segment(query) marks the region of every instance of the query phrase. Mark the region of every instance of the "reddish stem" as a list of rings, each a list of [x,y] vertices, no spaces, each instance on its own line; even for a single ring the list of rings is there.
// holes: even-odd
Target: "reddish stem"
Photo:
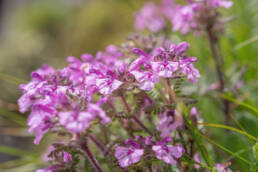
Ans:
[[[136,123],[140,126],[147,132],[152,136],[153,136],[153,134],[140,120],[135,116],[132,117]],[[127,102],[125,97],[124,96],[124,95],[121,96],[122,100],[122,101],[124,105],[128,112],[129,113],[131,113],[131,109]]]
[[[104,172],[101,167],[99,163],[95,158],[91,152],[87,144],[87,142],[83,142],[85,143],[81,143],[80,145],[82,149],[89,159],[91,163],[96,170],[96,171],[100,172]]]

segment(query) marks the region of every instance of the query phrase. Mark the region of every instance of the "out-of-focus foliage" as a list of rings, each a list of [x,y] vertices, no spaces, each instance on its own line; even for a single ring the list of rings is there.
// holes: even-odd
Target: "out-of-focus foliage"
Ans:
[[[0,44],[0,100],[4,102],[15,103],[19,95],[18,84],[24,80],[28,80],[31,71],[41,66],[42,62],[57,67],[64,67],[66,57],[70,55],[77,56],[85,52],[94,54],[99,50],[110,44],[119,44],[133,31],[134,11],[140,9],[145,1],[121,0],[87,0],[83,1],[41,0],[35,1],[25,1],[7,13],[3,23]],[[231,116],[230,125],[246,132],[258,138],[257,114],[249,108],[257,109],[258,103],[258,0],[235,0],[233,8],[227,12],[227,16],[234,16],[234,20],[226,25],[225,33],[221,38],[221,47],[225,65],[224,71],[227,75],[227,82],[235,83],[238,79],[236,75],[243,79],[242,87],[238,93],[238,97],[230,97],[233,103],[233,106],[237,106]],[[201,73],[201,78],[197,87],[201,92],[211,84],[216,81],[213,64],[207,41],[204,37],[182,36],[178,34],[172,34],[171,39],[175,41],[185,40],[192,44],[189,54],[195,55],[199,59],[197,66]],[[240,155],[246,159],[252,161],[257,161],[257,143],[238,133],[219,128],[209,128],[210,137],[218,143],[233,152]],[[25,122],[26,118],[18,113],[16,108],[10,108],[8,103],[0,103],[0,131],[1,139],[10,135],[25,137],[32,143],[31,137],[26,134]],[[33,171],[40,160],[32,153],[28,153],[24,157],[23,153],[14,149],[0,146],[0,152],[17,156],[22,158],[0,164],[0,168],[18,166],[14,170],[22,172]],[[199,109],[205,122],[210,123],[221,123],[223,119],[222,111],[218,108],[215,93],[209,93],[209,95],[198,96]],[[235,158],[229,154],[213,150],[213,154],[216,162],[224,162],[230,160],[234,162],[233,169],[238,169],[241,171],[248,171],[247,164]],[[26,146],[29,151],[38,150],[38,147],[30,146]],[[38,154],[44,151],[43,147],[41,151],[36,151]]]

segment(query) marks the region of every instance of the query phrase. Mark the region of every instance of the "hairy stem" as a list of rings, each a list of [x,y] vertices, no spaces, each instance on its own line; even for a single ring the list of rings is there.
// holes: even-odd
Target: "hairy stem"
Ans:
[[[91,163],[97,172],[103,172],[103,171],[99,163],[93,155],[90,150],[88,146],[87,142],[82,142],[84,143],[80,143],[81,148],[87,156],[89,159]]]
[[[167,89],[169,97],[169,102],[171,105],[174,101],[173,94],[173,92],[171,88],[170,79],[168,78],[166,79],[167,85]]]
[[[89,137],[94,144],[103,152],[104,155],[105,152],[105,148],[103,144],[101,142],[95,135],[91,134],[89,134]]]
[[[152,136],[153,136],[153,134],[140,120],[135,116],[132,117],[134,121],[148,133]],[[122,101],[124,105],[127,110],[128,113],[131,113],[132,110],[131,109],[127,102],[125,97],[124,96],[124,95],[121,96],[122,100]]]

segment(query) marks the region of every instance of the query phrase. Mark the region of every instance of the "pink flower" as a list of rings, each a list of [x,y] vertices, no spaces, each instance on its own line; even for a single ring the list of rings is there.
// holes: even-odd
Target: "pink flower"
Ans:
[[[183,154],[184,153],[184,149],[179,145],[175,146],[171,145],[159,144],[158,145],[154,145],[153,144],[152,149],[155,153],[155,157],[156,155],[157,159],[163,160],[165,162],[169,164],[176,164],[177,162],[176,160],[180,158]]]
[[[233,3],[232,1],[224,0],[209,0],[212,2],[210,2],[212,6],[216,8],[219,7],[227,8],[227,9],[231,7],[232,7]]]
[[[220,164],[216,164],[216,168],[218,171],[219,172],[233,172],[227,167],[231,165],[230,161],[229,163]]]
[[[65,151],[63,153],[63,162],[68,162],[72,161],[72,157],[71,154]]]
[[[192,116],[198,117],[198,113],[196,107],[192,107],[190,113],[191,117]]]
[[[193,64],[192,63],[192,62],[196,62],[198,60],[194,57],[190,58],[189,58],[182,60],[179,61],[179,65],[181,69],[181,72],[184,73],[189,80],[189,81],[195,83],[193,82],[197,82],[197,78],[201,77],[200,76],[199,70],[195,68]]]
[[[161,136],[162,138],[166,138],[166,137],[170,136],[171,132],[175,129],[180,126],[182,126],[183,122],[183,118],[179,115],[177,111],[172,111],[168,110],[159,116],[160,120],[158,123],[157,130],[161,131]]]
[[[174,72],[178,69],[179,63],[177,62],[167,61],[164,61],[160,62],[151,62],[152,67],[155,72],[157,72],[160,77],[169,78],[172,76],[173,72]]]
[[[181,30],[181,33],[184,34],[188,33],[193,28],[197,25],[194,19],[195,15],[195,11],[198,10],[199,6],[198,4],[194,3],[187,6],[177,6],[177,8],[175,8],[175,14],[171,20],[171,21],[173,25],[173,31],[176,31]]]
[[[120,166],[124,168],[125,167],[130,166],[128,165],[134,164],[139,162],[141,157],[144,153],[144,150],[142,149],[137,148],[132,146],[128,148],[126,147],[124,147],[118,146],[115,151],[115,156],[118,160]]]
[[[104,125],[110,122],[112,120],[107,116],[106,115],[105,111],[104,111],[96,104],[89,104],[88,107],[87,111],[92,115],[99,118],[100,119],[102,124]]]
[[[48,130],[54,126],[54,123],[51,122],[51,118],[55,115],[56,111],[50,105],[46,105],[46,106],[39,104],[37,104],[32,107],[32,110],[28,118],[28,120],[27,124],[29,127],[29,131],[30,133],[34,132],[35,134],[34,144],[39,144],[39,143],[43,136]]]
[[[51,166],[49,167],[48,167],[44,169],[39,169],[35,171],[37,172],[54,172],[55,169]]]
[[[87,112],[80,112],[76,110],[74,111],[61,112],[57,115],[59,116],[59,121],[61,125],[65,126],[66,129],[70,131],[70,132],[74,134],[82,132],[86,131],[84,130],[90,127],[90,123],[95,117],[91,114]]]
[[[136,71],[132,71],[131,74],[134,75],[135,79],[140,83],[140,88],[143,90],[149,91],[153,89],[155,85],[159,80],[159,78],[157,74],[152,71],[140,71],[134,70]]]
[[[106,123],[110,122],[110,118],[106,116],[105,112],[98,106],[94,104],[88,104],[88,108],[87,111],[80,111],[77,109],[73,110],[75,111],[60,112],[58,115],[60,124],[62,125],[68,130],[72,133],[74,134],[78,133],[83,132],[88,128],[90,127],[91,123],[91,121],[97,118],[100,118],[103,125],[104,124],[108,124]]]
[[[98,88],[100,93],[105,95],[109,95],[110,94],[115,90],[119,88],[119,87],[124,83],[116,79],[117,78],[114,73],[110,72],[107,72],[106,76],[102,77],[96,79],[96,85]]]
[[[147,28],[151,31],[153,32],[157,32],[164,28],[165,24],[165,21],[163,17],[160,9],[154,4],[150,2],[148,3],[146,3],[144,7],[141,10],[141,11],[136,14],[136,18],[135,25],[136,29],[141,30]]]
[[[200,160],[199,155],[197,154],[194,155],[194,160],[199,163],[201,163]],[[200,167],[200,165],[196,164],[194,164],[194,168],[197,169],[201,168]]]

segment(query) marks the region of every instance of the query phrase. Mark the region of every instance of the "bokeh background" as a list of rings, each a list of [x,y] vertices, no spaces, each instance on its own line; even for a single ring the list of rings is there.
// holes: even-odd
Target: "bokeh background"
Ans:
[[[104,50],[107,45],[112,44],[118,45],[134,32],[134,13],[143,6],[145,0],[0,0],[0,171],[14,171],[25,172],[34,171],[40,162],[40,155],[45,149],[47,144],[51,143],[51,137],[44,138],[40,147],[32,144],[33,136],[27,133],[26,122],[26,115],[18,113],[17,100],[21,94],[18,87],[20,83],[26,83],[30,78],[30,73],[44,63],[59,68],[66,66],[66,57],[72,55],[78,57],[83,53],[90,53],[94,54],[99,50]],[[225,32],[221,39],[221,47],[224,59],[227,82],[232,83],[241,80],[237,98],[252,107],[258,108],[258,0],[234,0],[234,6],[229,10],[221,12],[228,16],[234,16],[234,20],[226,25]],[[182,36],[176,33],[171,33],[170,38],[175,41],[185,40],[192,44],[189,54],[196,56],[199,60],[197,66],[202,76],[196,88],[187,87],[187,91],[202,92],[217,80],[207,41],[204,36],[194,37],[190,35]],[[212,138],[230,150],[239,154],[249,160],[254,160],[253,142],[238,134],[220,129],[209,128],[210,136]],[[222,111],[217,105],[217,93],[212,92],[207,95],[196,94],[199,102],[198,107],[204,121],[212,123],[222,123],[223,119]],[[255,113],[242,106],[236,107],[232,113],[233,118],[230,122],[231,126],[238,128],[234,120],[238,121],[245,130],[252,135],[258,137],[258,122]],[[215,149],[210,149],[212,155],[217,162],[231,160],[234,164],[233,168],[248,172],[246,164],[225,153]]]

